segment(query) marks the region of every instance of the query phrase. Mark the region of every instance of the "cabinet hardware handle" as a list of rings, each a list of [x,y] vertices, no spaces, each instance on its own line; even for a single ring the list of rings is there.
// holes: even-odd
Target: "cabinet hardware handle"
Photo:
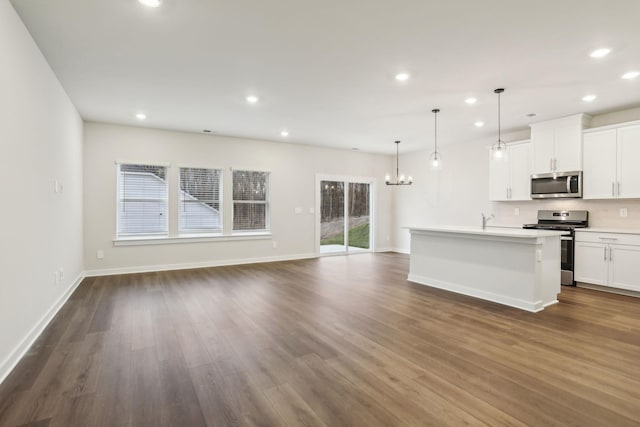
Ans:
[[[599,239],[604,240],[614,240],[614,241],[618,240],[618,238],[612,237],[601,237],[600,235]]]
[[[612,197],[615,196],[615,184],[616,183],[612,182]]]
[[[613,261],[612,254],[612,247],[609,247],[609,261]]]
[[[603,260],[606,261],[607,259],[607,250],[606,246],[602,249],[604,249],[604,253]]]
[[[553,171],[553,158],[550,158],[550,170]]]
[[[619,198],[620,195],[620,183],[618,180],[617,185],[617,194]]]

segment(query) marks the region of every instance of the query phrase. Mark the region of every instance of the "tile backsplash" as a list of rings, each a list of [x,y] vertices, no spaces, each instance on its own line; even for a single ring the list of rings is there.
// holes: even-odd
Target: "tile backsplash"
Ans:
[[[537,210],[589,210],[589,223],[590,227],[621,229],[637,229],[640,234],[640,199],[599,200],[567,199],[565,200],[538,200],[515,202],[492,202],[492,209],[496,219],[496,224],[507,226],[519,226],[526,223],[537,223]],[[626,208],[627,216],[621,218],[620,213],[621,208]],[[517,207],[519,211],[519,215],[514,214]]]

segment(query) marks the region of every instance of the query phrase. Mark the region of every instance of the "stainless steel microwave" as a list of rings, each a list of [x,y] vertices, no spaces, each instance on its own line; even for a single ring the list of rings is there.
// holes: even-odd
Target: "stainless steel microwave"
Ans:
[[[550,173],[531,175],[531,195],[532,199],[554,198],[582,198],[582,171],[573,171],[572,172]]]

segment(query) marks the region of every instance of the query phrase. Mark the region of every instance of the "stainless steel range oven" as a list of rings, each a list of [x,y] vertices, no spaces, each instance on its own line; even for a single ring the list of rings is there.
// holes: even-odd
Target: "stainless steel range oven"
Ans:
[[[538,223],[534,224],[525,224],[522,228],[531,229],[543,229],[563,231],[565,232],[561,237],[561,284],[566,285],[575,286],[574,275],[575,253],[575,246],[574,242],[575,236],[575,228],[581,228],[588,227],[588,211],[579,210],[575,211],[563,211],[541,210],[538,213]]]

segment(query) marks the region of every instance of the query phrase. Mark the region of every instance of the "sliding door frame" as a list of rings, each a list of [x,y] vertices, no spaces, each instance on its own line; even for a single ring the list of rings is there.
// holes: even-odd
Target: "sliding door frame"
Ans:
[[[322,256],[343,255],[350,254],[348,241],[349,221],[348,209],[349,203],[349,184],[369,184],[369,225],[370,229],[369,238],[369,249],[356,252],[361,253],[375,252],[377,215],[376,179],[372,177],[365,177],[327,174],[316,174],[315,197],[315,238],[316,256]],[[321,181],[336,181],[344,183],[345,199],[343,208],[344,210],[344,229],[345,251],[329,253],[321,253],[320,249],[321,233]]]

